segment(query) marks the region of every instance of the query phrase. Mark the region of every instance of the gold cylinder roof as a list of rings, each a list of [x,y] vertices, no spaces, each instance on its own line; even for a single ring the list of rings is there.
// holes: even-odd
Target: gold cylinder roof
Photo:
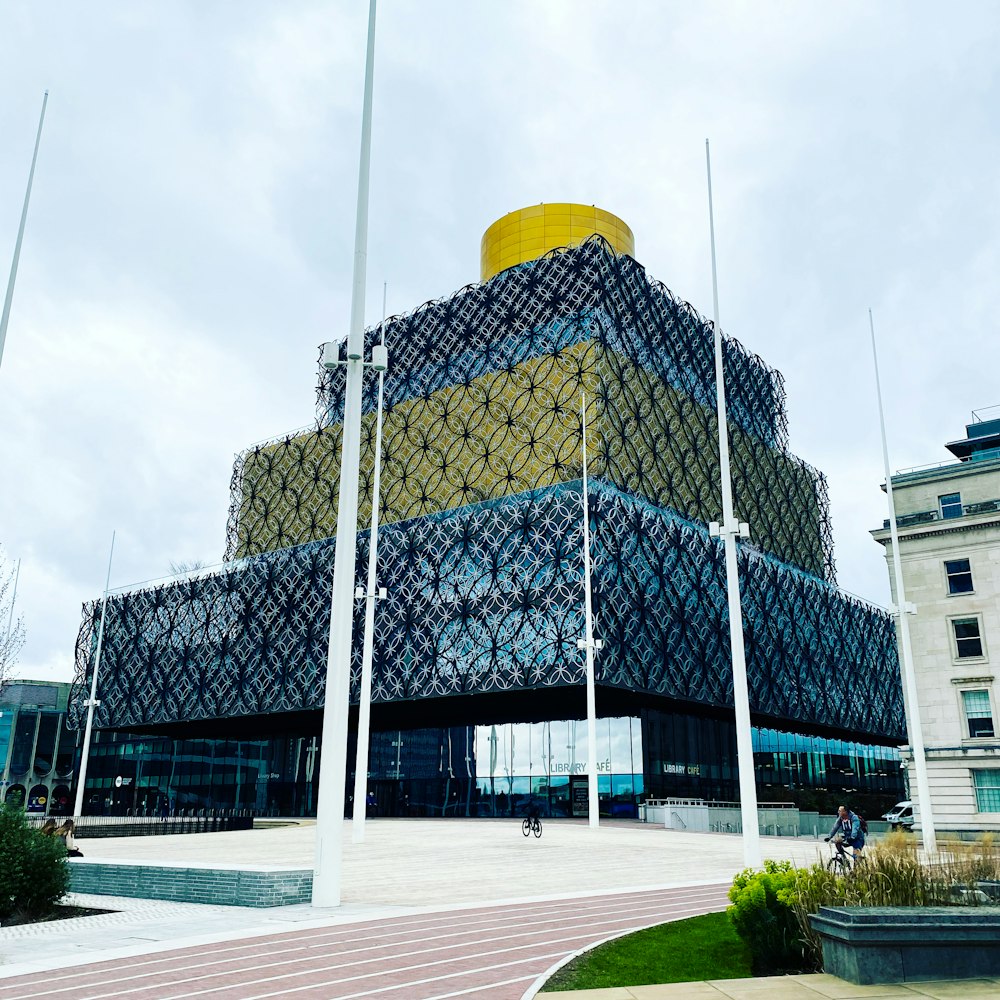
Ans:
[[[553,249],[578,245],[594,234],[604,237],[616,252],[634,256],[634,237],[630,228],[616,216],[599,208],[571,203],[538,204],[511,212],[494,222],[483,235],[481,245],[481,280],[486,281],[505,269],[540,257]]]

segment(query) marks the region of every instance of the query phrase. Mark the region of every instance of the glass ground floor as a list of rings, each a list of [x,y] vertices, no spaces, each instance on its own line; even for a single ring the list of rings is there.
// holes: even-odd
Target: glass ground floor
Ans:
[[[586,815],[589,750],[585,720],[388,730],[372,733],[367,798],[371,816],[506,816],[522,814],[533,804],[546,816]],[[321,763],[319,716],[299,732],[251,739],[182,738],[109,732],[94,733],[84,802],[87,813],[156,815],[236,808],[264,815],[315,815]],[[608,816],[632,817],[646,798],[689,797],[735,802],[738,789],[734,725],[729,721],[650,709],[633,716],[598,719],[595,757],[601,813]],[[886,808],[902,796],[902,772],[895,747],[803,735],[757,727],[753,733],[758,792],[761,801],[791,801],[826,811],[825,797],[886,801]],[[353,792],[354,736],[348,750],[348,796]]]

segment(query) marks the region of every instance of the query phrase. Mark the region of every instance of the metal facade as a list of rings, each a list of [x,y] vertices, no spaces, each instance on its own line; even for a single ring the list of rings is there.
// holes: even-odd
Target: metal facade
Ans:
[[[596,240],[516,268],[389,322],[379,583],[390,591],[375,615],[375,703],[582,685],[585,659],[576,642],[583,633],[579,394],[586,391],[596,412],[590,456],[596,634],[605,641],[596,661],[598,685],[717,708],[733,703],[722,548],[706,529],[720,511],[711,324],[647,275],[640,265]],[[245,451],[235,462],[225,568],[111,598],[104,640],[97,726],[128,727],[319,708],[323,699],[343,398],[342,373],[321,373],[317,427]],[[888,739],[904,732],[893,626],[886,613],[836,590],[824,479],[788,451],[782,377],[733,340],[725,342],[737,515],[752,524],[754,543],[740,554],[752,710],[787,727],[823,727]],[[368,385],[364,401],[361,524],[370,516],[375,385]],[[89,674],[96,638],[97,602],[86,606],[77,648],[77,685]],[[360,674],[362,604],[355,611],[354,686]],[[367,562],[367,533],[360,534],[357,579]]]

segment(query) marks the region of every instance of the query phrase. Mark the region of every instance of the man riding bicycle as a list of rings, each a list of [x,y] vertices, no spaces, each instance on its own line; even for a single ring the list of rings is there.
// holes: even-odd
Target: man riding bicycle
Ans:
[[[864,833],[862,829],[860,817],[843,805],[838,808],[838,817],[829,835],[825,839],[826,843],[833,840],[836,844],[851,848],[853,853],[853,860],[856,864],[861,858],[865,842]]]

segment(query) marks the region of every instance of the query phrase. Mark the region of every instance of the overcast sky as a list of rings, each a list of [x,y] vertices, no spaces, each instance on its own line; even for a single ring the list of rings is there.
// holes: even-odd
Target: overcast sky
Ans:
[[[377,33],[367,315],[376,322],[386,280],[390,312],[403,311],[478,279],[480,235],[494,218],[542,200],[591,202],[621,216],[634,230],[638,260],[679,295],[711,315],[703,140],[712,139],[722,327],[786,375],[792,449],[829,476],[840,584],[881,604],[890,599],[882,550],[867,535],[886,515],[866,309],[873,307],[880,340],[892,462],[898,468],[948,459],[942,443],[960,436],[973,408],[1000,403],[1000,131],[1000,13],[995,2],[730,3],[382,0]],[[50,97],[0,381],[0,544],[22,564],[18,601],[28,634],[16,674],[69,680],[81,602],[101,594],[112,530],[118,531],[112,587],[168,575],[171,561],[218,561],[223,554],[232,457],[248,444],[303,425],[313,419],[316,346],[345,328],[349,313],[367,2],[363,0],[128,3],[3,0],[0,11],[0,289],[6,284],[43,90]]]

